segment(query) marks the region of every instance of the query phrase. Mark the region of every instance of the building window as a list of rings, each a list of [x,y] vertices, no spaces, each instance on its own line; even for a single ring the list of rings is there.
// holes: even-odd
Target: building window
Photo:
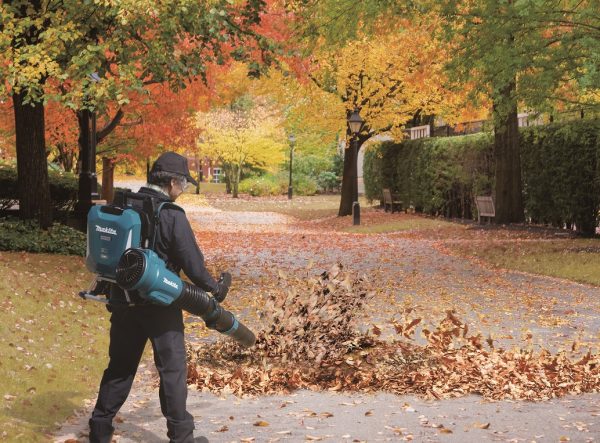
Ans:
[[[212,178],[213,176],[212,182],[215,183],[220,183],[220,181],[222,178],[222,172],[221,168],[213,168],[212,173]]]

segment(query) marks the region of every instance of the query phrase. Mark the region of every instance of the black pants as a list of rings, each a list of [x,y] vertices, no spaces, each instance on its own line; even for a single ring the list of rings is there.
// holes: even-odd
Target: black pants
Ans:
[[[186,411],[187,389],[187,370],[182,311],[178,308],[149,305],[133,307],[120,308],[112,313],[111,318],[109,357],[109,364],[103,375],[95,408],[89,421],[91,443],[110,443],[113,431],[112,420],[125,401],[130,391],[146,343],[149,338],[153,347],[155,364],[160,376],[160,385],[159,394],[161,410],[167,421],[167,435],[172,443],[193,442],[194,418]]]

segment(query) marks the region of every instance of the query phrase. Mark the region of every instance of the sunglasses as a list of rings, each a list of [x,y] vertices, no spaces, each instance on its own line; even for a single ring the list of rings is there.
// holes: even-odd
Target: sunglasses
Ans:
[[[184,190],[184,191],[191,185],[185,177],[183,177],[178,179],[178,183],[180,184],[182,190]]]

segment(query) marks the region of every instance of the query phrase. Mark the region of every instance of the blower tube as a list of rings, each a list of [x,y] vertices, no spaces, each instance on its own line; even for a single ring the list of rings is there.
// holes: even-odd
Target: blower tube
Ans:
[[[165,262],[152,250],[135,248],[131,248],[124,252],[117,266],[116,273],[117,284],[125,290],[137,290],[143,298],[159,305],[167,306],[172,304],[186,311],[203,319],[207,327],[233,338],[244,347],[252,347],[256,340],[255,335],[244,325],[238,321],[232,313],[222,308],[218,302],[204,291],[196,286],[183,281],[175,274],[166,268]]]

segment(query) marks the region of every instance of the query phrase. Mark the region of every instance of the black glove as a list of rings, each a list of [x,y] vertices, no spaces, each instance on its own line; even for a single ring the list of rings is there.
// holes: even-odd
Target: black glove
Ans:
[[[215,299],[220,303],[224,301],[231,285],[232,281],[232,275],[228,272],[222,272],[220,278],[217,283],[217,289],[212,292]]]

